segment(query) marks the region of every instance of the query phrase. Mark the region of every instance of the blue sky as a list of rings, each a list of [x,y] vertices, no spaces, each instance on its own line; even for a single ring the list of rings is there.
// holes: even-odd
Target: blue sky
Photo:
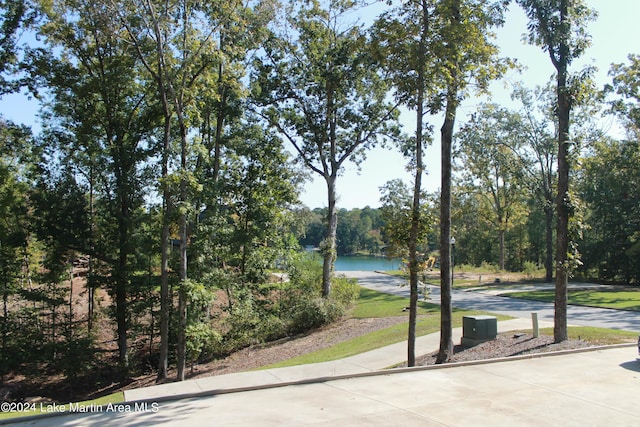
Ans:
[[[596,80],[599,87],[611,81],[607,75],[610,64],[626,62],[628,54],[640,52],[637,45],[639,38],[640,0],[587,0],[587,4],[598,11],[599,18],[590,24],[589,31],[593,40],[592,46],[581,58],[572,65],[572,70],[577,70],[586,65],[595,65],[598,69]],[[376,148],[370,152],[360,171],[352,164],[347,164],[337,183],[338,207],[349,209],[366,206],[379,207],[379,187],[391,179],[399,178],[410,184],[412,174],[405,169],[406,162],[398,151],[392,148]],[[520,40],[526,31],[526,18],[520,8],[513,4],[507,16],[505,26],[497,31],[496,43],[500,46],[503,56],[515,58],[526,68],[522,73],[510,72],[503,81],[493,83],[491,101],[505,105],[510,105],[510,89],[505,88],[505,84],[522,81],[529,88],[546,84],[553,74],[553,68],[547,54],[537,47],[527,45]],[[25,95],[7,95],[0,100],[0,114],[16,122],[37,126],[36,116],[38,109],[37,103],[27,101]],[[426,161],[427,173],[423,179],[425,191],[437,191],[440,186],[440,151],[438,130],[442,121],[442,117],[434,117],[429,120],[436,130],[433,144],[426,149]],[[302,202],[311,208],[327,206],[327,195],[324,181],[319,177],[307,183],[301,198]],[[456,128],[471,114],[483,99],[473,97],[466,100],[459,110]],[[402,122],[407,132],[411,133],[415,125],[412,111],[402,115]],[[600,124],[607,131],[616,132],[616,125],[608,118]]]

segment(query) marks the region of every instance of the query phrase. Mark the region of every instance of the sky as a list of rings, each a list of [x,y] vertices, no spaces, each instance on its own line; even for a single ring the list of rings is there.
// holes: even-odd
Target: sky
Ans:
[[[612,63],[625,63],[629,54],[640,53],[640,48],[636,45],[640,39],[638,18],[640,14],[640,0],[586,0],[587,4],[598,11],[599,17],[589,25],[588,30],[592,37],[592,46],[571,66],[570,71],[578,70],[587,65],[597,66],[596,81],[599,88],[610,82],[608,71]],[[511,107],[509,83],[523,82],[526,87],[533,89],[536,85],[543,86],[551,79],[554,69],[547,54],[541,48],[521,42],[526,29],[527,18],[517,5],[512,4],[506,16],[505,25],[496,31],[497,37],[495,43],[501,48],[501,56],[514,58],[527,69],[519,73],[514,71],[508,73],[505,78],[492,84],[490,99],[471,97],[465,100],[459,109],[456,124],[456,130],[483,100]],[[344,173],[337,179],[338,207],[348,209],[380,206],[379,188],[389,181],[398,178],[411,186],[413,173],[406,170],[406,161],[397,149],[378,147],[368,153],[367,159],[358,168],[348,162],[344,168]],[[33,126],[36,133],[38,128],[37,119],[38,105],[33,100],[29,101],[24,94],[6,95],[0,101],[0,114],[15,122]],[[423,178],[423,187],[428,193],[440,189],[440,155],[439,132],[443,117],[436,116],[427,120],[434,126],[433,144],[425,149],[426,174]],[[323,179],[319,177],[307,182],[301,195],[301,202],[310,208],[327,207],[327,190]],[[404,111],[401,115],[401,121],[407,133],[412,133],[415,126],[414,112]],[[606,131],[617,132],[616,124],[607,118],[600,125]],[[370,19],[370,11],[363,10],[363,21]]]

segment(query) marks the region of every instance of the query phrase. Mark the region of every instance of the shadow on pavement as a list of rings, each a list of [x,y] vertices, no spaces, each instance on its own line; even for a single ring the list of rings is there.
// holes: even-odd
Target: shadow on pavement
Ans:
[[[620,366],[625,369],[630,370],[636,372],[640,372],[640,361],[636,360],[633,361],[625,362],[619,365]]]

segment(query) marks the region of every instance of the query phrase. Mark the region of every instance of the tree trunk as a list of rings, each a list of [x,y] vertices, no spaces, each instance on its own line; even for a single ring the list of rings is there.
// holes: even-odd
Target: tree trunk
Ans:
[[[70,342],[73,334],[73,291],[74,273],[73,258],[73,254],[71,257],[69,273],[69,304],[68,309],[69,307],[68,314],[68,339]]]
[[[558,180],[556,242],[556,280],[554,330],[554,341],[558,343],[568,339],[567,329],[568,267],[568,252],[569,202],[569,166],[568,151],[569,111],[565,85],[561,86],[559,78],[558,102],[559,134],[558,167]]]
[[[128,268],[127,264],[128,252],[127,248],[128,244],[128,229],[126,217],[127,211],[126,206],[121,205],[119,232],[119,253],[117,265],[115,290],[116,308],[117,338],[119,354],[119,364],[124,373],[126,373],[128,366],[127,307],[127,288]]]
[[[327,184],[328,194],[328,201],[327,224],[326,235],[323,249],[323,263],[322,296],[327,299],[330,295],[331,289],[331,279],[334,263],[336,256],[336,240],[337,220],[336,197],[335,182],[337,177],[333,176],[329,176],[325,178]]]
[[[426,58],[426,42],[429,23],[428,6],[424,0],[421,5],[422,9],[422,28],[418,54],[417,79],[415,153],[416,167],[415,171],[411,226],[409,240],[409,267],[410,301],[408,332],[407,366],[415,366],[415,350],[418,294],[418,257],[417,248],[420,228],[421,182],[423,170],[423,149],[422,145],[423,135],[424,97],[425,78],[424,73]]]
[[[439,351],[436,360],[438,364],[447,362],[453,354],[452,326],[451,267],[451,185],[452,143],[456,109],[456,90],[449,88],[445,117],[441,132],[441,201],[440,224],[441,308],[441,330]]]
[[[178,337],[177,360],[177,380],[182,382],[185,378],[186,360],[186,338],[187,316],[187,299],[188,297],[186,287],[188,263],[187,253],[188,235],[188,215],[184,208],[180,215],[180,265],[179,272],[180,286],[178,308],[179,322]],[[181,105],[177,103],[178,107],[178,116],[181,135],[181,168],[184,174],[186,174],[187,168],[187,131],[181,111]],[[182,178],[180,185],[180,202],[186,204],[188,199],[187,192],[187,184],[185,178]]]
[[[169,330],[169,311],[171,304],[169,292],[169,267],[170,227],[172,211],[172,206],[170,190],[165,180],[168,175],[168,157],[171,120],[170,114],[166,108],[165,115],[163,142],[162,166],[163,188],[163,203],[164,207],[162,228],[161,235],[161,275],[160,280],[161,284],[160,299],[161,308],[160,315],[160,348],[158,372],[156,382],[162,382],[166,380],[168,375]],[[160,93],[164,95],[164,90]]]
[[[566,44],[562,44],[560,48],[560,59],[556,62],[557,76],[557,95],[558,129],[559,140],[558,145],[558,191],[556,203],[557,208],[556,241],[556,281],[554,327],[554,341],[558,343],[568,339],[567,326],[568,250],[569,205],[570,201],[569,190],[569,128],[570,104],[567,82],[568,48]],[[563,0],[560,4],[561,21],[566,27],[566,32],[570,31],[568,20],[568,8],[567,1]]]
[[[89,183],[89,205],[90,227],[90,241],[89,246],[90,252],[87,278],[88,308],[87,330],[89,334],[92,332],[94,316],[95,292],[94,260],[95,248],[94,242],[95,234],[94,207],[94,195],[93,191],[94,185],[94,176],[93,178],[94,170],[93,165],[91,163],[89,175],[90,176]]]
[[[419,70],[419,78],[421,86],[418,91],[416,136],[415,146],[416,166],[414,181],[414,188],[411,225],[409,240],[409,272],[410,294],[410,303],[408,333],[408,350],[407,366],[415,366],[415,349],[417,310],[418,292],[418,255],[417,247],[420,222],[420,206],[421,180],[423,167],[422,162],[422,147],[423,93],[422,70]]]

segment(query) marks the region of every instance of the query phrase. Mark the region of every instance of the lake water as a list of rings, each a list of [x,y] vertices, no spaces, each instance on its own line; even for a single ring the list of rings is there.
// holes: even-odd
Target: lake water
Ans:
[[[400,259],[388,259],[384,257],[362,256],[338,256],[335,262],[335,271],[375,271],[396,270],[400,269],[401,261]]]

